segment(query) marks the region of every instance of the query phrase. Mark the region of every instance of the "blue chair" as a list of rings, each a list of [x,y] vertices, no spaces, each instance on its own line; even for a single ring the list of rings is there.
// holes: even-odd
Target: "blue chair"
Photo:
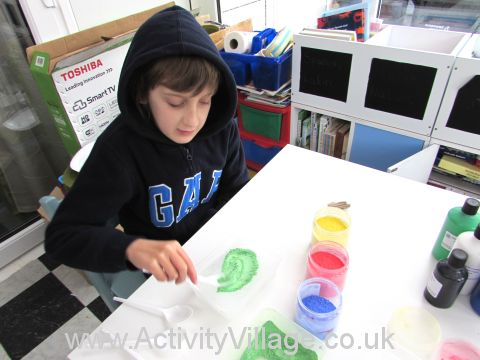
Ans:
[[[114,301],[113,298],[115,296],[127,298],[146,280],[145,275],[139,270],[136,271],[126,270],[114,273],[103,273],[80,270],[91,284],[91,285],[95,287],[102,299],[112,313],[120,304]],[[61,201],[53,196],[49,195],[40,198],[39,202],[49,218],[51,219],[55,213]]]

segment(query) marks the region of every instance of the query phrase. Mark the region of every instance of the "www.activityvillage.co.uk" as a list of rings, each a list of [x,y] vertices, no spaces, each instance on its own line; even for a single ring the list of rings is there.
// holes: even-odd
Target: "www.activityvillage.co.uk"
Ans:
[[[69,349],[106,349],[125,348],[133,350],[152,349],[171,351],[191,350],[208,351],[218,355],[227,349],[281,350],[284,354],[289,356],[296,355],[300,348],[316,351],[339,348],[348,349],[393,350],[392,334],[388,334],[383,326],[380,332],[364,333],[356,337],[349,333],[338,334],[334,332],[329,333],[322,341],[307,332],[297,333],[293,332],[285,333],[266,333],[264,327],[245,327],[238,329],[228,327],[222,332],[208,328],[191,329],[187,331],[180,327],[172,328],[162,332],[155,333],[148,331],[146,327],[142,327],[137,333],[113,333],[100,330],[91,335],[87,333],[64,333]],[[356,341],[361,338],[360,342]]]

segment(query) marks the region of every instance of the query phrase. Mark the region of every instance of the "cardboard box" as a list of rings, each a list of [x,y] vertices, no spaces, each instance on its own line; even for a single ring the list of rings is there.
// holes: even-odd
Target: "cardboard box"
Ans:
[[[151,16],[159,11],[174,5],[174,1],[164,5],[69,35],[65,37],[27,48],[27,55],[33,76],[48,107],[68,153],[72,156],[83,146],[92,141],[116,118],[120,111],[117,102],[117,91],[118,81],[124,59],[136,29]],[[228,32],[236,30],[252,31],[251,18],[235,25],[210,35],[218,49],[223,47],[223,38]],[[201,23],[206,20],[204,15],[196,19]]]

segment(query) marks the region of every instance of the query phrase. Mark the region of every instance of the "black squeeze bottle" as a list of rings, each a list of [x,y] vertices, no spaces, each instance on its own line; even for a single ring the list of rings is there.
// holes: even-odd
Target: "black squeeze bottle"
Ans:
[[[424,296],[429,303],[434,306],[440,308],[448,308],[453,304],[466,281],[469,273],[465,267],[468,255],[464,250],[458,249],[453,249],[448,258],[438,262],[424,292]]]

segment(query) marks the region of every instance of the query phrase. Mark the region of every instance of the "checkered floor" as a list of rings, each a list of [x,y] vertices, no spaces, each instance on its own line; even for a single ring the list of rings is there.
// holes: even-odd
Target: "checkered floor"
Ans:
[[[37,259],[30,262],[5,280],[0,283],[0,360],[9,359],[65,359],[67,354],[74,350],[70,348],[66,337],[75,334],[90,333],[104,320],[109,316],[110,312],[94,287],[90,285],[79,271],[49,260],[48,255],[44,254]]]

